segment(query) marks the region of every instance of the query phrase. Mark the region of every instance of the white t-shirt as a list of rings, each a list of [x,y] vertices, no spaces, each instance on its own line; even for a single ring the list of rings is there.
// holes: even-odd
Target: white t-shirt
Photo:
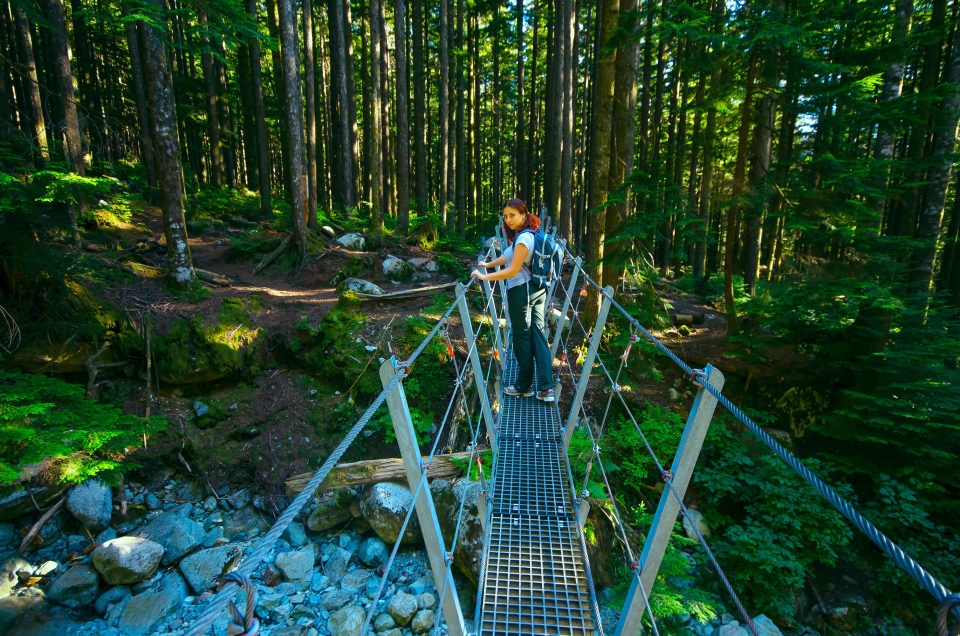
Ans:
[[[535,240],[533,232],[524,232],[517,235],[515,240],[515,244],[523,244],[527,249],[527,254],[523,264],[519,272],[514,276],[507,279],[507,288],[510,289],[520,285],[525,284],[533,278],[529,269],[533,259]],[[503,253],[507,261],[508,266],[512,263],[514,251],[514,244],[510,244]]]

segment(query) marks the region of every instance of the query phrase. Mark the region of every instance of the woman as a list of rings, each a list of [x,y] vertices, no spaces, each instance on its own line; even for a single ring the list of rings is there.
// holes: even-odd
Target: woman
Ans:
[[[504,393],[511,396],[524,397],[534,396],[538,399],[547,402],[555,401],[555,397],[550,350],[544,331],[546,289],[541,289],[532,281],[530,269],[534,251],[534,234],[540,227],[541,223],[537,216],[530,213],[521,199],[511,199],[503,210],[504,232],[510,244],[501,256],[490,262],[483,261],[478,264],[479,268],[485,269],[510,264],[505,270],[484,274],[478,269],[472,273],[481,280],[507,280],[507,299],[513,334],[513,351],[520,368],[514,385],[505,387]],[[538,371],[538,392],[533,390],[534,360]]]

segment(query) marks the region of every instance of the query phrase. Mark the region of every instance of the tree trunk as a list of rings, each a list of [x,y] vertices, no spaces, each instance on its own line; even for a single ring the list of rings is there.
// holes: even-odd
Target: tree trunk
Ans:
[[[306,128],[307,152],[307,173],[308,195],[307,212],[308,226],[310,230],[317,230],[317,138],[315,90],[315,55],[314,51],[315,33],[313,22],[312,0],[302,0],[303,18],[305,83],[304,84],[306,116],[305,120]]]
[[[409,173],[410,169],[409,152],[409,126],[408,119],[409,89],[407,80],[405,0],[394,0],[395,49],[397,110],[396,122],[397,130],[396,151],[397,173],[397,232],[404,237],[409,231]]]
[[[634,38],[635,23],[628,18],[620,21],[620,28],[626,32],[622,45],[617,50],[616,59],[612,122],[609,182],[612,188],[619,187],[621,192],[616,203],[606,209],[605,230],[607,237],[615,234],[627,217],[630,188],[624,182],[628,160],[628,137],[632,136],[636,118],[637,82],[634,66],[638,57],[639,41]],[[603,285],[617,288],[623,268],[624,255],[627,251],[624,240],[608,243],[606,249],[606,261],[603,271]],[[637,0],[621,0],[621,16],[635,16],[638,4]]]
[[[746,251],[744,281],[750,296],[755,296],[759,270],[763,220],[767,197],[758,190],[758,186],[770,170],[772,135],[775,119],[775,101],[774,92],[779,86],[778,55],[764,55],[767,60],[763,63],[770,66],[765,70],[764,85],[757,109],[757,119],[754,134],[753,149],[748,188],[750,201],[749,212],[745,221]]]
[[[449,88],[448,84],[449,72],[449,0],[440,0],[439,19],[439,78],[439,155],[437,159],[439,170],[439,209],[442,228],[446,228],[448,223],[449,157],[450,152],[449,143]]]
[[[877,135],[874,147],[874,158],[879,164],[874,193],[868,197],[867,205],[873,212],[866,225],[871,235],[879,236],[884,214],[886,200],[885,191],[888,183],[890,166],[894,156],[895,135],[896,129],[895,122],[890,115],[879,117]],[[896,60],[885,69],[880,101],[887,107],[895,105],[901,94],[904,76],[906,55],[909,49],[904,44],[910,33],[913,13],[913,0],[896,0],[894,29],[891,39],[891,48],[900,51]]]
[[[380,154],[383,168],[381,184],[381,225],[384,219],[394,217],[393,174],[393,156],[390,132],[391,108],[390,73],[390,57],[388,53],[389,44],[386,26],[386,6],[387,0],[379,0],[380,19],[379,23],[380,33],[380,57],[380,121]]]
[[[756,63],[756,54],[751,54],[744,99],[742,106],[737,155],[733,179],[733,186],[731,194],[731,203],[727,213],[727,226],[724,259],[724,282],[725,310],[727,315],[728,333],[733,334],[739,332],[733,289],[733,279],[739,234],[738,229],[740,203],[739,199],[743,191],[746,170],[747,148],[749,138],[753,96],[753,81]]]
[[[540,12],[539,2],[534,0],[533,21],[533,41],[530,68],[529,119],[526,147],[526,177],[527,197],[526,201],[529,209],[535,209],[535,202],[539,197],[537,174],[542,154],[538,149],[537,139],[539,122],[539,97],[537,91],[538,65],[539,50]]]
[[[81,175],[85,174],[84,154],[75,98],[74,77],[71,69],[66,25],[62,0],[45,0],[47,19],[50,23],[50,35],[56,86],[63,106],[65,118],[64,149],[67,160],[71,163],[73,171]]]
[[[335,41],[331,43],[331,47],[336,49],[335,55],[337,68],[337,81],[339,120],[338,125],[340,153],[337,162],[340,172],[339,176],[340,180],[341,199],[345,209],[344,213],[347,217],[350,211],[356,204],[353,197],[353,164],[351,155],[353,151],[353,130],[350,118],[350,106],[348,102],[347,61],[347,47],[345,37],[347,26],[344,14],[344,8],[342,0],[331,0],[334,7],[334,19],[337,25],[331,25],[330,29]]]
[[[249,40],[250,66],[254,116],[256,124],[257,152],[258,164],[260,204],[261,214],[265,215],[269,214],[272,208],[271,194],[269,140],[266,121],[259,39],[254,37]],[[245,0],[247,12],[256,24],[257,18],[257,0]]]
[[[21,8],[11,5],[15,18],[16,31],[21,55],[20,63],[25,67],[23,74],[23,85],[28,107],[26,114],[31,126],[31,145],[33,152],[34,165],[38,170],[42,170],[49,159],[49,150],[39,87],[39,82],[30,29],[26,16]]]
[[[379,5],[381,0],[369,0],[370,20],[371,84],[370,88],[371,100],[371,122],[368,131],[370,136],[369,149],[373,169],[370,180],[371,204],[371,228],[375,231],[379,231],[382,227],[381,212],[381,195],[383,179],[383,162],[380,144],[382,135],[381,124],[381,89],[380,38],[381,30],[380,25],[381,17]]]
[[[458,51],[457,66],[456,158],[455,176],[456,182],[456,228],[458,236],[464,239],[466,223],[466,182],[467,176],[464,115],[465,111],[466,87],[464,81],[464,36],[465,0],[457,0],[457,47]]]
[[[176,285],[185,286],[195,279],[185,223],[182,190],[182,169],[179,148],[176,109],[172,77],[169,70],[163,36],[149,23],[141,23],[145,56],[144,63],[157,161],[159,187],[167,248],[167,262],[169,274]]]
[[[149,188],[156,188],[158,184],[154,151],[154,146],[149,118],[149,111],[147,104],[140,50],[137,34],[137,26],[135,22],[129,21],[125,24],[125,29],[131,68],[131,73],[138,125],[139,140],[141,152],[141,160],[146,170]],[[123,15],[129,15],[130,8],[128,3],[123,3]]]
[[[362,101],[361,105],[363,116],[363,122],[361,150],[363,168],[360,177],[360,187],[361,195],[360,200],[369,202],[371,198],[371,176],[373,172],[373,158],[370,153],[371,121],[371,111],[370,96],[371,92],[370,45],[368,32],[369,12],[366,17],[361,15],[360,24],[360,38],[361,42],[360,61],[360,77],[363,89]]]
[[[717,100],[721,83],[722,63],[719,38],[724,20],[725,6],[723,0],[716,0],[714,7],[715,18],[712,60],[714,67],[711,75],[706,128],[704,138],[703,172],[700,191],[699,212],[699,222],[696,227],[696,238],[694,264],[694,276],[702,276],[707,274],[707,242],[711,217],[711,203],[713,168],[713,158],[716,141],[717,117]]]
[[[573,160],[574,106],[576,86],[575,61],[579,59],[577,51],[577,43],[574,35],[576,18],[575,0],[563,0],[562,28],[563,36],[563,66],[561,138],[559,213],[558,223],[560,236],[572,244],[573,234]]]
[[[596,281],[603,281],[603,269],[601,264],[604,254],[605,226],[605,210],[601,207],[607,200],[610,190],[609,180],[613,113],[617,51],[613,49],[597,63],[597,100],[595,105],[596,121],[591,151],[592,157],[589,193],[589,208],[586,262],[595,264],[588,268],[588,274]],[[600,37],[598,41],[606,43],[616,28],[619,12],[619,0],[600,0],[602,4]],[[586,324],[591,324],[599,313],[600,297],[598,293],[590,292],[585,308]]]
[[[953,37],[952,51],[947,61],[948,68],[946,82],[950,87],[941,104],[934,136],[933,147],[929,171],[927,193],[919,218],[918,239],[920,246],[915,253],[914,266],[910,273],[910,291],[925,296],[929,295],[933,279],[939,238],[953,162],[952,157],[956,143],[957,126],[960,119],[960,55],[960,32]]]
[[[281,45],[285,93],[283,103],[287,125],[289,160],[288,168],[294,240],[301,257],[305,259],[306,253],[308,227],[306,223],[306,177],[304,169],[305,160],[303,107],[297,36],[297,19],[294,0],[278,0],[280,41]]]
[[[224,186],[224,171],[220,140],[220,130],[217,103],[217,80],[214,69],[211,45],[203,46],[201,58],[206,91],[207,119],[207,131],[209,143],[209,153],[212,171],[213,185],[218,188]],[[199,20],[201,24],[206,24],[207,20],[206,14],[202,10],[199,14]]]
[[[413,40],[412,44],[414,95],[414,115],[412,128],[415,139],[414,149],[415,155],[415,170],[416,190],[415,206],[418,216],[424,216],[428,207],[428,183],[426,137],[426,111],[425,102],[427,69],[424,62],[423,47],[424,26],[423,21],[423,0],[413,0],[412,13]]]
[[[515,162],[516,196],[526,201],[529,196],[529,188],[526,181],[527,167],[526,146],[524,126],[524,68],[523,27],[524,23],[523,10],[523,0],[516,0],[516,31],[515,35],[517,47],[517,89],[515,114],[516,122],[516,153]]]

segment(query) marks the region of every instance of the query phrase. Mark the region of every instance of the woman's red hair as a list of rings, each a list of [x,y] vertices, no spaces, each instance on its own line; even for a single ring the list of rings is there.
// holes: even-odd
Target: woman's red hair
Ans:
[[[512,208],[525,215],[526,219],[524,225],[517,231],[512,230],[504,221],[503,226],[503,230],[508,242],[513,243],[517,234],[521,231],[528,229],[535,231],[539,230],[541,226],[541,221],[536,215],[529,212],[525,202],[515,197],[505,204],[504,208]]]

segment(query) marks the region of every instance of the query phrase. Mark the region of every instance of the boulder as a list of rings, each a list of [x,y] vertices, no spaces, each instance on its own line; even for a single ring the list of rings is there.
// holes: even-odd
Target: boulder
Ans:
[[[312,577],[315,558],[315,553],[312,547],[309,546],[295,551],[278,554],[275,562],[277,567],[285,576],[287,580],[302,587],[308,586]]]
[[[386,611],[394,620],[400,626],[405,626],[411,620],[418,610],[418,605],[415,597],[409,594],[402,592],[397,592],[390,601],[387,607]]]
[[[54,602],[75,609],[88,605],[96,599],[99,586],[99,578],[95,569],[87,565],[79,565],[69,569],[50,586],[47,591],[47,597]]]
[[[22,621],[32,616],[48,617],[50,613],[49,606],[43,593],[38,586],[18,590],[13,594],[4,598],[0,599],[0,634],[21,635]],[[10,630],[16,622],[17,632]],[[42,634],[50,632],[39,632]]]
[[[282,538],[286,540],[291,545],[295,547],[301,547],[307,544],[308,541],[306,535],[303,524],[295,521],[290,523],[283,533]]]
[[[332,493],[328,493],[321,497],[316,508],[311,514],[307,522],[307,527],[314,532],[321,532],[344,523],[353,518],[350,508],[351,504],[357,500],[353,489],[343,488]]]
[[[359,559],[368,566],[375,567],[387,561],[389,556],[385,543],[380,539],[375,536],[364,541],[359,548]]]
[[[366,586],[372,575],[369,570],[361,569],[356,569],[344,575],[340,582],[341,590],[352,593],[356,593]]]
[[[96,534],[108,527],[110,522],[112,509],[111,492],[110,488],[97,479],[88,479],[69,491],[66,502],[66,507],[71,514],[92,533]]]
[[[461,502],[466,499],[463,509],[463,520],[454,554],[454,564],[463,574],[475,584],[479,581],[483,547],[484,533],[477,504],[478,499],[481,495],[481,485],[477,482],[468,482],[461,480],[455,483],[440,479],[434,479],[430,486],[440,526],[444,536],[452,536],[456,525]]]
[[[710,530],[705,521],[702,513],[694,509],[688,510],[689,516],[685,515],[682,516],[682,522],[684,530],[688,538],[692,540],[698,540],[693,523],[704,539],[710,538]]]
[[[365,620],[365,612],[361,607],[353,605],[349,605],[338,610],[331,615],[328,622],[328,628],[331,636],[359,636]]]
[[[229,570],[239,557],[241,553],[233,547],[225,546],[217,548],[205,549],[188,556],[179,563],[180,570],[195,593],[199,594],[216,584],[220,576]]]
[[[13,556],[5,561],[0,568],[0,598],[8,596],[18,584],[19,580],[17,576],[17,572],[23,569],[32,568],[31,564],[17,556]]]
[[[336,548],[326,564],[324,570],[330,579],[330,583],[337,586],[346,573],[348,565],[352,557],[351,553],[341,548]]]
[[[162,561],[164,565],[175,563],[188,554],[199,548],[205,535],[203,528],[200,524],[188,520],[184,520],[190,523],[175,527],[169,538],[164,545],[165,550],[163,556]]]
[[[419,610],[416,614],[411,622],[411,629],[414,634],[427,634],[433,627],[435,618],[433,610]]]
[[[168,549],[173,546],[175,552],[182,549],[195,540],[197,544],[201,541],[204,533],[202,525],[186,517],[170,512],[164,512],[148,523],[138,534]],[[163,563],[168,564],[185,554],[184,552],[172,559],[165,556]],[[171,547],[170,541],[174,534],[175,530],[179,530],[177,538]]]
[[[122,632],[128,636],[147,636],[154,633],[159,624],[168,616],[179,608],[187,596],[187,587],[182,577],[175,571],[164,576],[158,590],[144,592],[130,599],[123,608],[119,618],[118,626]]]
[[[764,615],[761,615],[751,620],[759,632],[759,636],[783,636],[780,630],[773,622],[773,621]]]
[[[357,293],[361,293],[373,295],[381,295],[384,293],[383,289],[368,281],[350,277],[340,283],[337,288],[339,293],[343,293],[348,291]]]
[[[394,544],[397,540],[401,528],[409,508],[413,503],[413,499],[409,489],[403,485],[391,482],[383,482],[365,490],[361,503],[361,508],[364,517],[371,525],[376,534],[387,544]],[[416,515],[413,515],[401,542],[405,544],[419,544],[422,540],[422,536]]]
[[[105,581],[111,585],[124,585],[138,583],[151,577],[160,562],[165,550],[161,545],[151,540],[138,537],[125,536],[105,542],[95,549],[92,556],[93,565],[103,576]]]
[[[229,540],[233,540],[238,535],[242,533],[248,539],[255,537],[267,532],[270,526],[261,516],[256,509],[250,506],[223,515],[223,523],[224,537]]]
[[[348,233],[336,239],[336,241],[348,250],[357,251],[363,251],[366,243],[366,240],[360,234],[354,233]]]
[[[408,263],[394,256],[388,256],[383,262],[382,266],[384,275],[394,281],[404,281],[408,280],[412,277],[414,268]]]
[[[133,595],[129,586],[119,585],[109,589],[97,598],[94,606],[97,614],[104,615],[110,606],[124,601]]]
[[[424,264],[424,269],[428,272],[433,273],[437,272],[439,268],[436,261],[432,260]]]
[[[321,232],[329,238],[336,238],[336,234],[333,228],[329,226],[323,225],[325,226],[321,226]]]

